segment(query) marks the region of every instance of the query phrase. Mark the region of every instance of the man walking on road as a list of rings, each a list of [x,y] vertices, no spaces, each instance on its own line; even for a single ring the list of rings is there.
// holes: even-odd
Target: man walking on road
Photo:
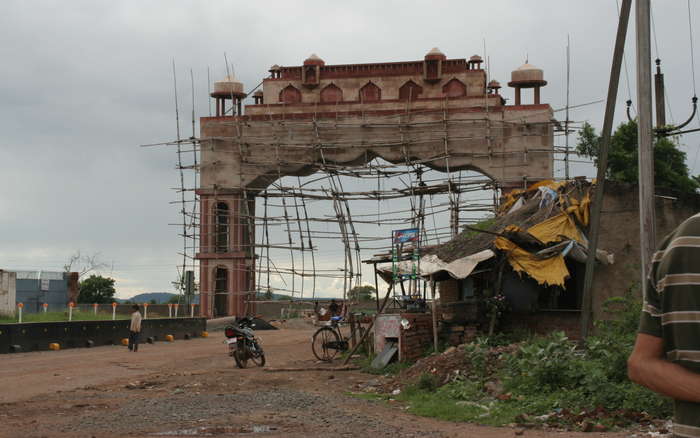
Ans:
[[[628,371],[630,379],[656,392],[674,399],[674,437],[700,437],[700,213],[688,219],[666,238],[653,257],[648,281],[647,294],[644,298],[639,330],[633,352],[628,360]]]
[[[137,352],[138,349],[139,337],[141,329],[141,324],[142,318],[139,309],[138,305],[135,304],[131,307],[134,311],[131,316],[130,328],[129,341],[128,347],[130,351]]]

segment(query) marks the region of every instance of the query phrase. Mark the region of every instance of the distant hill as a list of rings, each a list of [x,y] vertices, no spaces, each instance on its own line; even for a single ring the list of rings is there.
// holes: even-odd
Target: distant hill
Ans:
[[[156,304],[162,304],[166,302],[172,297],[176,295],[172,293],[162,292],[153,292],[151,293],[143,293],[139,294],[127,299],[129,301],[139,303],[149,303],[154,299]]]

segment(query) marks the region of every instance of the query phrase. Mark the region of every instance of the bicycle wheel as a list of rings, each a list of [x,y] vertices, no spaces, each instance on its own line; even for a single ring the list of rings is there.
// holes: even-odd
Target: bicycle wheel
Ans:
[[[325,361],[332,361],[338,352],[340,344],[340,339],[337,333],[329,327],[322,327],[314,333],[312,340],[312,349],[315,356],[318,360]]]

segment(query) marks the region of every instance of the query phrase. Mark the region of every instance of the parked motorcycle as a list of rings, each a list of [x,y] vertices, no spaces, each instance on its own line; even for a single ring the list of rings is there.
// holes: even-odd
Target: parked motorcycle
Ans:
[[[233,357],[236,364],[239,368],[246,368],[249,360],[261,367],[265,365],[265,356],[261,344],[260,339],[254,335],[253,328],[256,326],[251,317],[247,316],[237,320],[234,324],[225,327],[224,332],[227,339],[225,342],[228,346],[229,356]]]

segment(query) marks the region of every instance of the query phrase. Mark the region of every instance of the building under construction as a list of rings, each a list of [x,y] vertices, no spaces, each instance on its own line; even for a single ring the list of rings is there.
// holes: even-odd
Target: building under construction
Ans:
[[[242,105],[247,94],[232,74],[214,85],[211,95],[215,103],[215,116],[200,118],[200,139],[192,139],[194,163],[190,166],[180,161],[180,169],[190,167],[199,171],[193,209],[183,222],[183,232],[191,243],[185,245],[199,265],[199,287],[202,316],[241,315],[251,311],[256,292],[271,290],[270,275],[272,271],[305,278],[323,276],[314,259],[313,236],[319,236],[308,224],[322,221],[338,224],[337,239],[344,245],[344,269],[332,274],[345,278],[345,293],[358,278],[364,241],[357,228],[350,201],[410,198],[412,208],[405,211],[404,222],[428,235],[424,197],[439,194],[445,196],[449,220],[449,236],[457,235],[465,201],[461,194],[487,187],[503,191],[527,186],[528,182],[553,178],[553,108],[540,100],[540,88],[546,85],[542,70],[527,63],[513,71],[509,85],[516,93],[511,105],[501,96],[499,81],[491,80],[480,56],[450,60],[436,48],[417,61],[364,64],[328,65],[314,54],[298,66],[271,66],[259,89],[252,94],[255,104]],[[339,177],[346,176],[378,180],[398,173],[410,176],[405,190],[344,191]],[[269,255],[272,248],[311,253],[312,266],[276,266]],[[326,178],[327,187],[314,189],[300,184],[282,184],[283,177],[302,177],[317,173]],[[315,217],[305,204],[315,199],[333,202],[334,218]],[[283,246],[269,240],[268,226],[276,221],[284,223],[289,236]],[[284,213],[274,217],[267,214],[270,201],[276,199]],[[466,170],[478,172],[483,177],[475,181],[456,177]],[[425,172],[441,172],[441,178],[423,179]],[[293,296],[300,296],[297,285],[286,291]],[[533,97],[521,96],[521,91],[532,89]],[[255,209],[265,203],[264,213]],[[299,235],[293,240],[291,230]]]

